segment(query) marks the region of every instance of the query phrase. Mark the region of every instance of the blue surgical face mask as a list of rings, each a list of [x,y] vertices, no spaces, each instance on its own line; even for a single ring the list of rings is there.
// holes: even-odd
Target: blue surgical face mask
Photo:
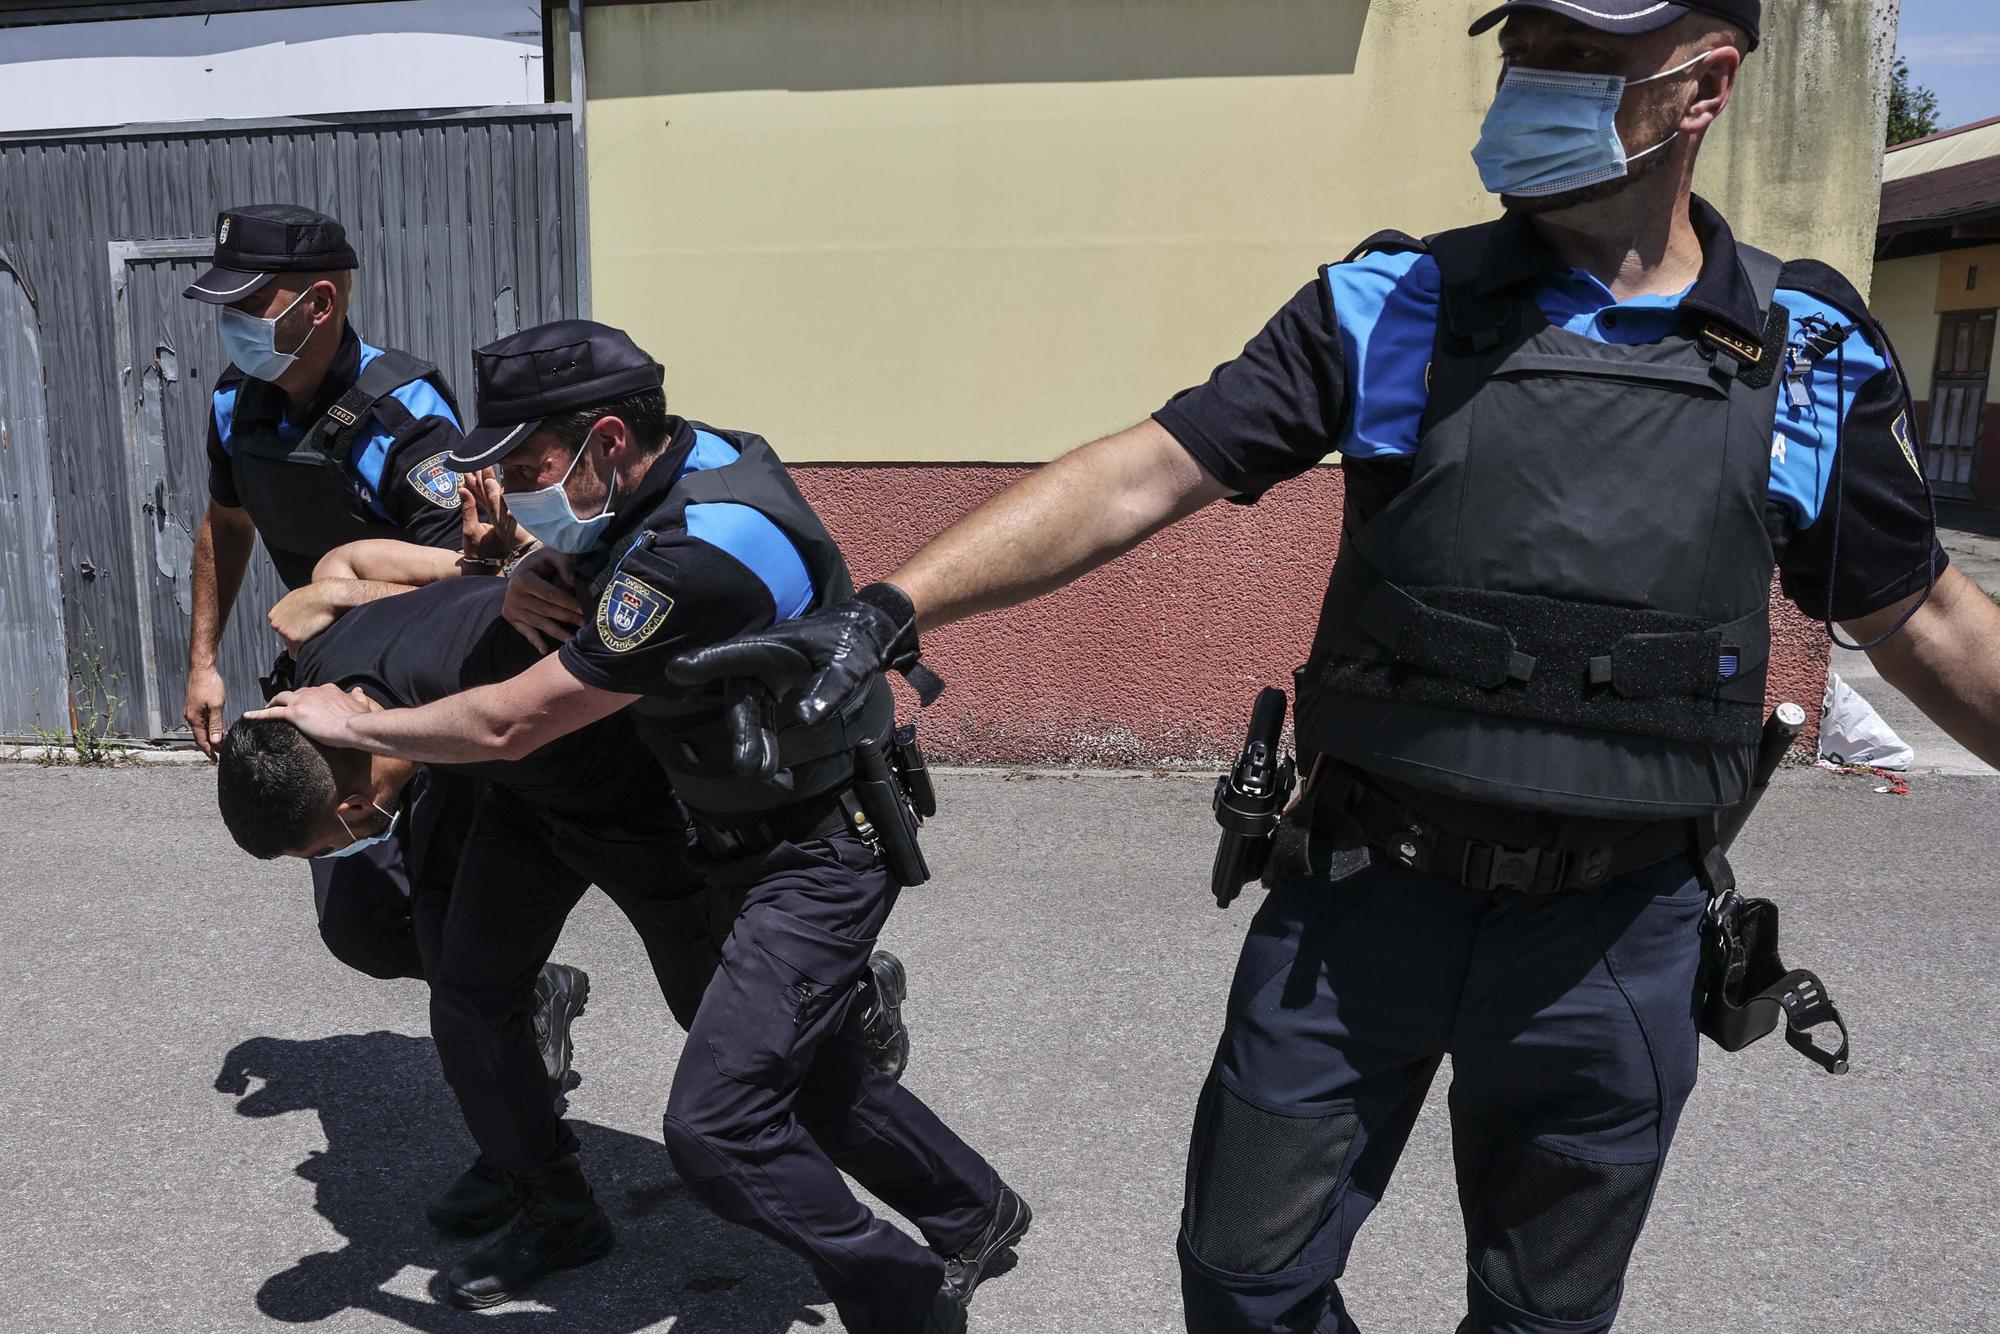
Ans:
[[[379,833],[365,837],[357,837],[341,815],[336,810],[336,816],[351,840],[347,846],[327,853],[318,854],[318,858],[342,858],[356,854],[367,848],[381,844],[392,836],[400,814],[400,809],[394,813],[384,811],[378,804],[370,801],[375,810],[386,817],[387,823]]]
[[[545,546],[564,554],[579,555],[589,552],[599,544],[614,515],[611,502],[615,497],[616,475],[614,471],[602,512],[590,519],[579,519],[575,514],[564,487],[590,445],[590,437],[585,437],[562,478],[554,484],[532,492],[508,493],[505,498],[508,511],[517,523]]]
[[[1681,73],[1705,61],[1707,52],[1679,66],[1643,79],[1628,81],[1619,75],[1596,75],[1513,67],[1507,68],[1472,155],[1488,192],[1531,199],[1564,194],[1627,176],[1631,163],[1665,149],[1679,133],[1637,153],[1628,155],[1615,123],[1626,89]]]
[[[298,353],[311,336],[311,328],[291,352],[278,352],[275,347],[277,324],[311,291],[310,286],[282,311],[272,318],[257,318],[233,307],[223,306],[218,313],[218,328],[223,344],[233,363],[248,376],[265,381],[275,381],[296,362]]]

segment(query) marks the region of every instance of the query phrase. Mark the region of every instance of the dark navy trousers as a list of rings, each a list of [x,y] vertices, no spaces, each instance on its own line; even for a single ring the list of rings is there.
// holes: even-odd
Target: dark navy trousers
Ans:
[[[733,911],[718,970],[704,997],[676,1071],[664,1120],[665,1144],[690,1191],[721,1217],[749,1226],[794,1250],[812,1265],[847,1328],[857,1334],[899,1334],[913,1330],[941,1285],[945,1255],[961,1250],[991,1221],[1000,1187],[995,1171],[911,1092],[873,1070],[851,1018],[858,981],[899,892],[874,847],[846,833],[802,843],[780,843],[763,854],[696,865],[703,878],[730,895]],[[928,1247],[877,1216],[855,1199],[843,1171],[916,1226]]]
[[[1235,975],[1223,1037],[1196,1116],[1179,1247],[1189,1334],[1354,1334],[1337,1285],[1355,1234],[1381,1196],[1441,1057],[1451,1057],[1450,1117],[1467,1248],[1468,1311],[1460,1334],[1582,1334],[1610,1329],[1622,1293],[1623,1275],[1696,1071],[1700,923],[1707,902],[1690,857],[1677,857],[1586,891],[1547,897],[1473,890],[1407,869],[1378,852],[1336,852],[1315,838],[1306,868],[1275,883],[1253,921]]]
[[[465,777],[421,769],[405,789],[397,828],[391,839],[342,858],[316,858],[309,861],[319,932],[330,953],[346,965],[378,980],[427,977],[460,847],[469,830],[477,803],[476,785]]]

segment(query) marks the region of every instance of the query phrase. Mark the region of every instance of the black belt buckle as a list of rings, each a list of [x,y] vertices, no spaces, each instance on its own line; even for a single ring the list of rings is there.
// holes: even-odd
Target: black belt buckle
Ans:
[[[1519,849],[1490,844],[1474,842],[1467,845],[1461,879],[1468,886],[1489,891],[1514,890],[1530,894],[1548,892],[1538,886],[1546,850],[1532,847]]]

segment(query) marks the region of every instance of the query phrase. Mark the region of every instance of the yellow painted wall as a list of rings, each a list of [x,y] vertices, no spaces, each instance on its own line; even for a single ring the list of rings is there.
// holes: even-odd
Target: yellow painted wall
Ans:
[[[790,460],[1037,460],[1137,420],[1236,351],[1314,271],[1381,227],[1429,232],[1491,215],[1468,155],[1498,71],[1494,40],[1464,34],[1483,0],[702,0],[585,11],[593,291],[597,318],[623,325],[666,364],[673,403],[693,415],[764,432]],[[1818,254],[1865,284],[1876,208],[1882,66],[1896,0],[1799,0],[1771,8],[1770,33],[1710,154],[1704,184],[1749,240],[1792,254]]]
[[[1896,348],[1911,379],[1911,388],[1916,399],[1929,399],[1937,346],[1940,273],[1945,256],[1935,254],[1878,263],[1874,267],[1871,306]]]
[[[1936,257],[1939,261],[1935,297],[1935,308],[1937,312],[2000,309],[2000,245],[1950,251]]]

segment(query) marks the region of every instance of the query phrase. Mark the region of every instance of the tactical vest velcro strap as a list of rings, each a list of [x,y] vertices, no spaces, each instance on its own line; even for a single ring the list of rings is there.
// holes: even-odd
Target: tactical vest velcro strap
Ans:
[[[1537,659],[1519,651],[1511,633],[1503,627],[1429,606],[1400,587],[1380,580],[1359,607],[1359,626],[1391,652],[1395,662],[1490,691],[1512,681],[1525,683],[1533,677]]]
[[[1628,634],[1613,645],[1611,653],[1590,660],[1590,683],[1595,686],[1609,685],[1623,698],[1634,699],[1709,695],[1721,683],[1762,667],[1768,656],[1768,634],[1761,611],[1724,626],[1698,631]]]

